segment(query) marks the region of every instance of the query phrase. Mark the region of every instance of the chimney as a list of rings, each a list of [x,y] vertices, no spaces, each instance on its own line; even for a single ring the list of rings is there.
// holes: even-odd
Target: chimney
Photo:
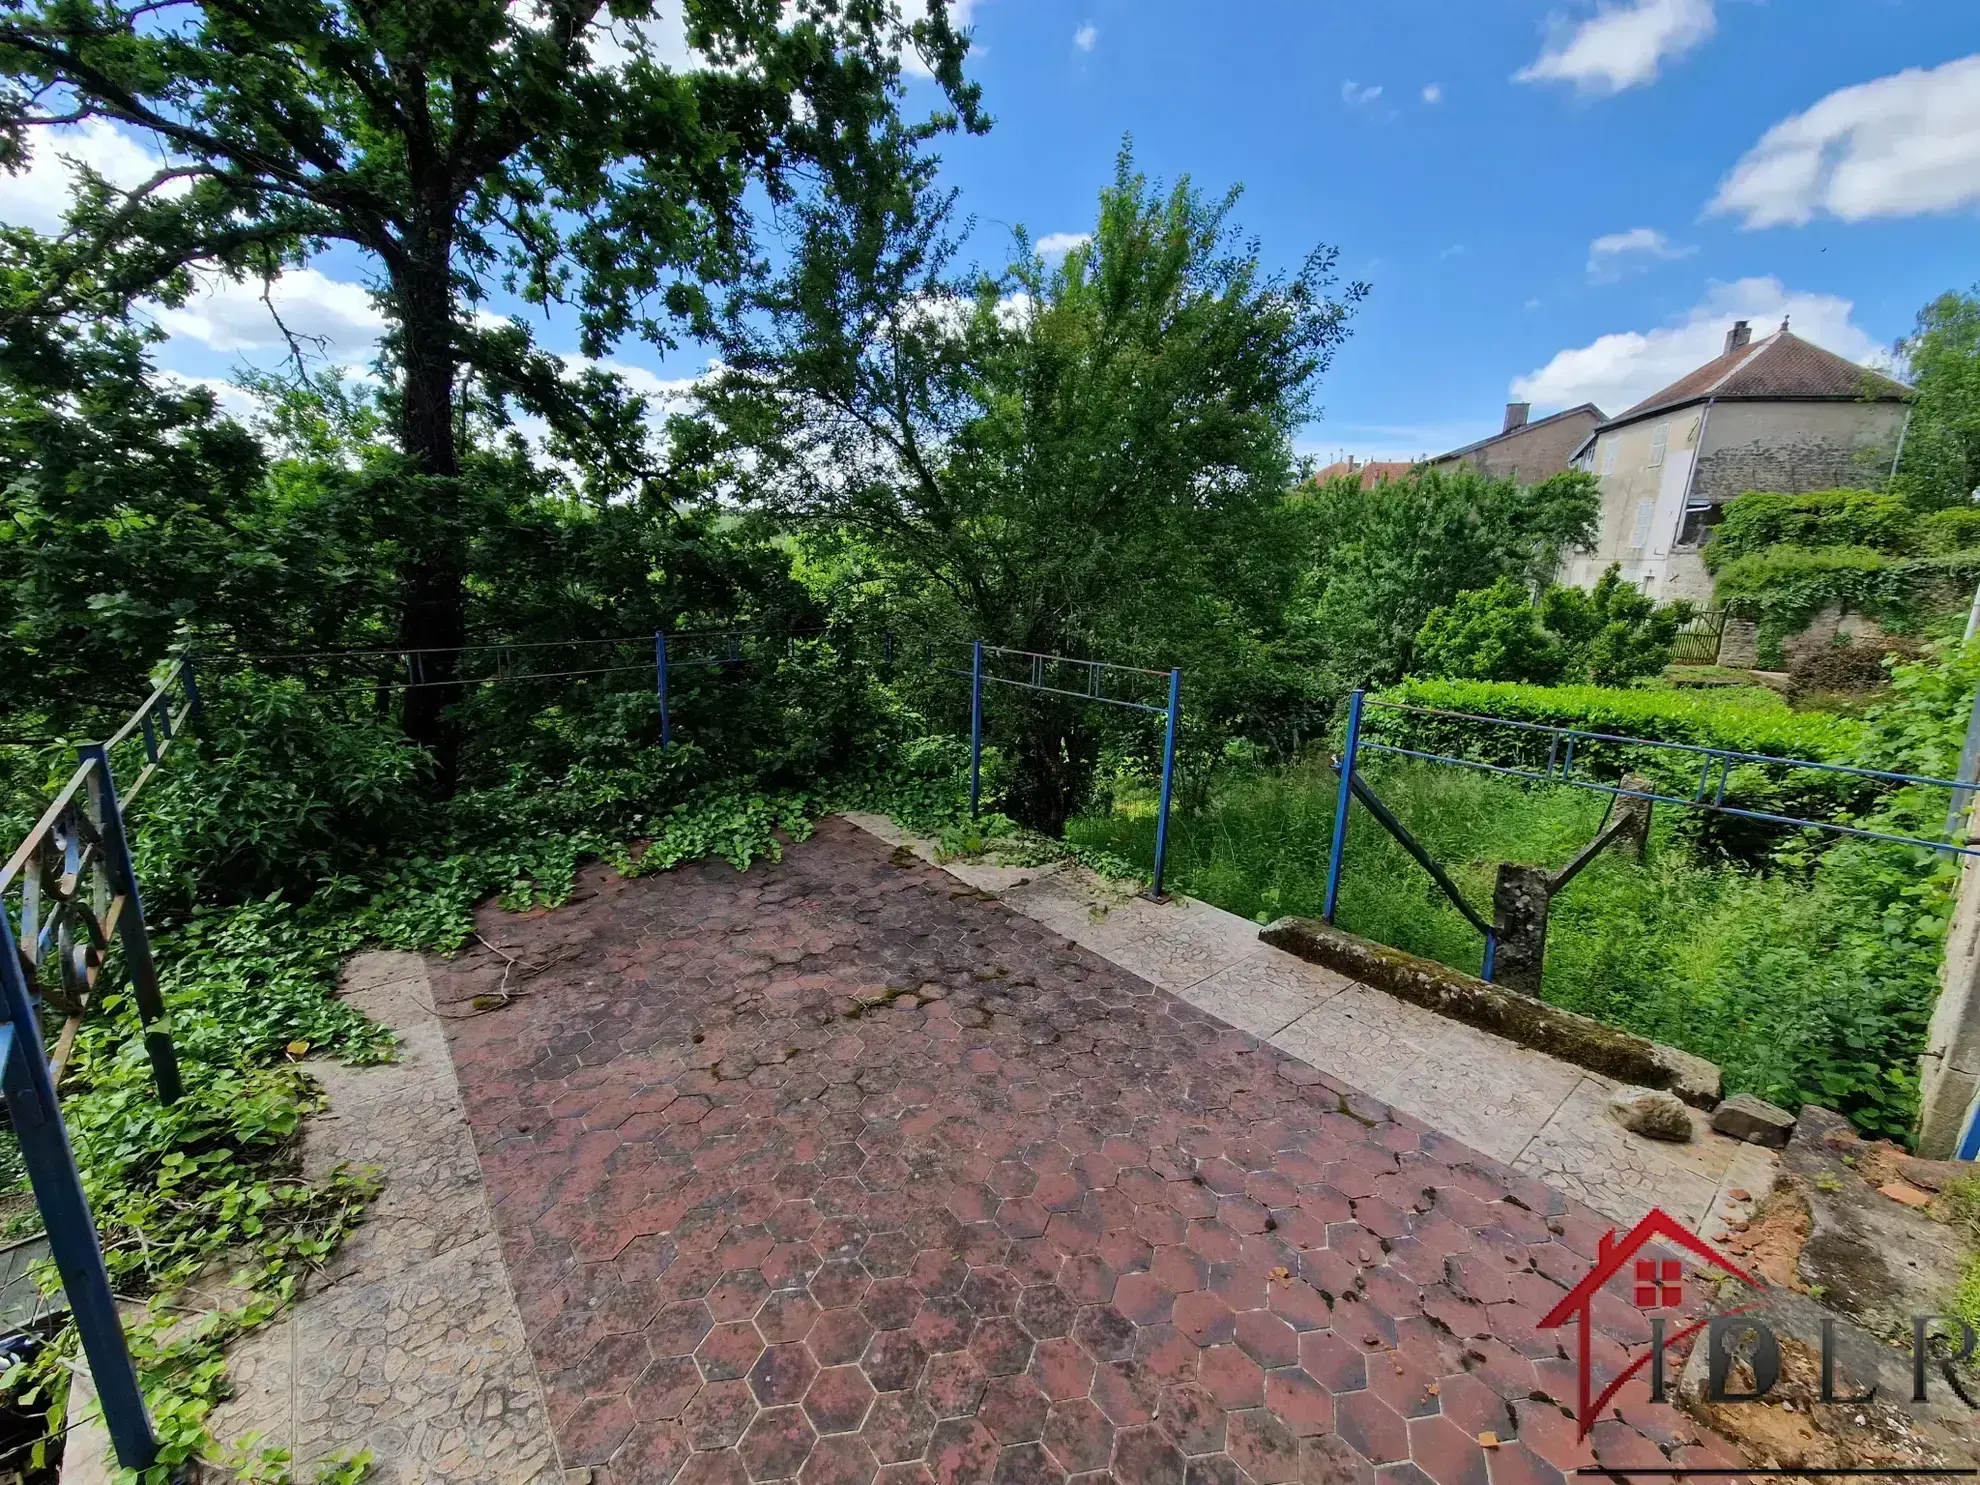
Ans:
[[[1723,354],[1728,355],[1750,343],[1752,338],[1750,323],[1745,320],[1738,320],[1727,334]]]
[[[1531,404],[1524,402],[1511,402],[1506,405],[1502,433],[1508,433],[1527,424]]]
[[[1348,472],[1352,473],[1358,468],[1356,457],[1350,454],[1347,459],[1347,464]]]

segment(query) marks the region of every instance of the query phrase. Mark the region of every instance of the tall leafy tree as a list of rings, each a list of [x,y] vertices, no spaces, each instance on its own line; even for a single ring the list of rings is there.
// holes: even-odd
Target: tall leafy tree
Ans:
[[[1969,294],[1945,293],[1920,311],[1913,334],[1897,345],[1918,390],[1907,430],[1897,484],[1900,491],[1916,506],[1931,509],[1966,503],[1980,487],[1980,285]]]
[[[856,535],[928,635],[978,637],[1028,651],[1191,664],[1198,716],[1209,672],[1235,679],[1271,638],[1298,554],[1283,528],[1284,493],[1293,480],[1292,434],[1311,412],[1314,386],[1346,332],[1361,285],[1335,293],[1334,252],[1318,249],[1291,275],[1274,275],[1230,225],[1235,193],[1209,199],[1186,182],[1157,191],[1123,151],[1089,241],[1050,266],[1021,240],[1016,262],[994,277],[965,271],[930,166],[905,161],[861,191],[813,198],[799,216],[790,266],[731,300],[720,347],[725,368],[702,399],[739,461],[737,491],[813,531]],[[1032,823],[1054,829],[1083,801],[1099,743],[1091,725],[1068,707],[1041,704],[1024,710],[1013,802]]]
[[[1433,607],[1451,604],[1458,594],[1509,576],[1534,591],[1550,580],[1564,551],[1593,540],[1600,494],[1593,475],[1568,470],[1530,487],[1461,466],[1453,470],[1420,467],[1405,478],[1382,481],[1366,491],[1354,477],[1332,480],[1307,496],[1314,543],[1299,627],[1314,658],[1344,683],[1358,685],[1390,683],[1412,668],[1416,639]]]
[[[663,343],[706,309],[705,285],[734,277],[755,252],[747,197],[754,186],[783,201],[797,178],[860,181],[958,121],[981,128],[977,94],[960,71],[966,45],[939,0],[910,22],[887,0],[685,0],[685,38],[706,66],[667,66],[655,44],[663,8],[651,0],[458,0],[16,0],[0,10],[0,164],[19,166],[36,135],[65,124],[107,119],[156,143],[161,168],[130,191],[89,178],[58,240],[8,233],[0,338],[59,315],[117,316],[138,299],[183,300],[199,266],[264,277],[340,243],[367,254],[391,329],[386,349],[400,446],[418,491],[419,521],[405,534],[401,634],[406,647],[435,650],[426,673],[444,684],[463,633],[465,551],[472,503],[462,491],[460,387],[466,371],[560,415],[573,411],[557,375],[509,334],[482,332],[470,308],[498,285],[537,303],[573,304],[587,355],[632,332]],[[451,776],[455,741],[443,717],[450,686],[409,692],[405,723]],[[912,126],[900,120],[903,52],[917,52],[940,83],[950,108]]]

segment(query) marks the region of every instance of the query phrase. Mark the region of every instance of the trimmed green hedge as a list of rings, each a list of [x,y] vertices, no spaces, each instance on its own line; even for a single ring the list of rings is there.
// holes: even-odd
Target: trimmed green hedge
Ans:
[[[1379,693],[1375,699],[1536,724],[1820,762],[1856,763],[1862,755],[1865,729],[1855,718],[1795,711],[1771,691],[1625,690],[1593,686],[1546,687],[1496,682],[1412,679]],[[1397,746],[1544,772],[1554,740],[1550,735],[1377,707],[1367,713],[1368,736]],[[1848,776],[1761,763],[1733,767],[1723,802],[1737,807],[1803,818],[1825,819],[1869,809],[1884,790]],[[1581,740],[1576,744],[1576,775],[1612,781],[1631,771],[1654,779],[1660,791],[1688,798],[1698,790],[1704,758],[1657,748]],[[1718,846],[1740,856],[1759,856],[1779,841],[1779,829],[1701,813],[1699,829]],[[1715,768],[1708,791],[1718,790]]]

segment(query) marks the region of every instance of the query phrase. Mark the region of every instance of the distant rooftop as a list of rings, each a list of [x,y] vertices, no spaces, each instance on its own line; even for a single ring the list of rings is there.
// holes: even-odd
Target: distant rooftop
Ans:
[[[1415,466],[1411,461],[1358,461],[1351,456],[1344,460],[1329,464],[1316,472],[1314,479],[1316,484],[1323,484],[1340,477],[1358,477],[1360,488],[1367,490],[1386,480],[1406,478]]]
[[[1719,400],[1794,400],[1807,399],[1900,400],[1912,395],[1906,386],[1792,334],[1785,319],[1778,332],[1753,342],[1747,322],[1739,320],[1727,334],[1725,352],[1610,420],[1604,427],[1614,427],[1662,411],[1711,398]]]

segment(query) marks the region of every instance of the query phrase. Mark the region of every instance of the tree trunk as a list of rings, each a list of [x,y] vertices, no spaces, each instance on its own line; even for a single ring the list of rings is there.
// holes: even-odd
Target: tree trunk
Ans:
[[[393,275],[402,363],[401,440],[422,487],[414,507],[419,528],[405,532],[410,552],[403,578],[401,645],[410,652],[402,719],[408,737],[432,755],[436,793],[451,796],[459,777],[460,729],[449,709],[459,698],[459,647],[464,644],[465,546],[453,403],[457,358],[454,344],[450,255],[443,238]]]

